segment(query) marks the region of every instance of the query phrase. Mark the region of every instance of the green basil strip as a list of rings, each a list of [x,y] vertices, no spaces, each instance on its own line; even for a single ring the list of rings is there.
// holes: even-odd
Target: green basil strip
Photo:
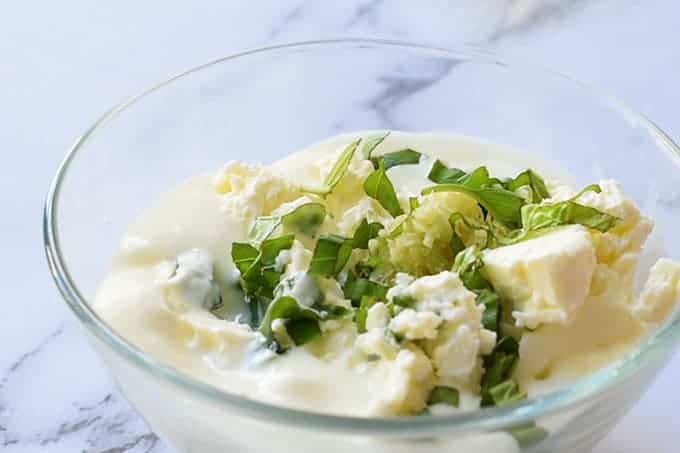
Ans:
[[[457,168],[449,168],[439,160],[437,159],[434,163],[428,175],[428,179],[438,184],[458,183],[460,178],[466,175],[466,172]]]
[[[517,340],[509,336],[505,336],[496,345],[491,354],[483,357],[484,373],[481,380],[481,386],[482,406],[489,406],[497,404],[495,398],[491,393],[491,389],[510,379],[512,372],[519,357],[519,344]],[[496,390],[496,397],[502,393],[503,388]]]
[[[545,199],[551,197],[545,185],[544,181],[537,173],[530,169],[527,169],[505,184],[505,187],[509,190],[514,192],[521,187],[528,186],[530,187],[532,194],[532,203],[538,203]]]
[[[317,242],[309,268],[309,272],[315,275],[325,277],[336,277],[338,273],[342,270],[349,259],[352,251],[352,240],[333,234],[321,236]]]
[[[320,187],[301,186],[302,191],[316,194],[321,196],[325,196],[331,193],[334,187],[335,187],[345,174],[350,163],[361,140],[360,138],[347,145],[331,169],[321,185]]]
[[[397,166],[406,165],[414,165],[420,162],[422,154],[412,149],[408,148],[392,152],[386,153],[379,157],[370,158],[375,168],[379,168],[380,159],[384,159],[386,170]]]
[[[366,333],[366,321],[369,309],[378,302],[376,298],[372,296],[362,296],[359,307],[355,315],[355,320],[357,327],[359,333]]]
[[[363,184],[364,189],[367,195],[375,199],[394,217],[400,216],[403,212],[398,200],[396,192],[393,185],[389,179],[386,172],[385,161],[381,158],[378,168],[373,171],[366,179]]]
[[[425,188],[421,193],[425,195],[436,192],[456,192],[465,194],[473,198],[487,210],[496,220],[509,227],[518,227],[521,223],[521,209],[525,202],[523,198],[513,192],[503,189],[494,187],[476,188],[471,188],[461,184],[441,184]]]
[[[378,236],[379,232],[384,228],[383,225],[377,222],[368,223],[367,219],[363,219],[356,231],[354,233],[352,244],[354,248],[361,249],[368,249],[368,244],[370,240]]]
[[[363,140],[363,144],[361,153],[365,159],[371,160],[373,151],[390,135],[390,131],[387,132],[374,134],[367,137]]]
[[[500,312],[500,299],[497,293],[489,289],[482,289],[477,291],[477,303],[483,305],[485,309],[482,315],[482,324],[484,328],[495,332],[499,332]]]
[[[366,278],[362,277],[356,277],[353,272],[349,272],[342,289],[345,297],[351,301],[354,306],[358,306],[364,296],[370,296],[375,298],[378,300],[384,300],[387,292],[388,288]]]
[[[549,433],[547,430],[537,425],[533,422],[529,422],[521,425],[506,429],[506,430],[517,442],[522,449],[531,447],[539,443],[548,437]]]
[[[391,231],[386,235],[387,239],[394,239],[403,233],[403,229],[407,221],[411,219],[413,215],[415,210],[419,207],[420,203],[417,197],[409,197],[409,208],[410,208],[409,212],[405,218]]]
[[[258,245],[263,241],[269,238],[280,225],[284,225],[287,228],[297,233],[314,236],[323,222],[326,216],[326,209],[324,205],[320,203],[310,202],[299,206],[287,213],[279,216],[261,216],[256,218],[248,234],[248,238],[251,243]]]
[[[506,405],[525,399],[527,395],[519,389],[517,382],[511,379],[505,381],[492,387],[487,391],[496,406]]]
[[[272,329],[272,324],[275,320],[280,319],[286,320],[286,330],[297,346],[311,341],[322,334],[317,322],[322,318],[315,310],[301,306],[294,297],[286,296],[282,296],[270,303],[265,314],[261,324],[259,330],[269,341],[275,338]],[[314,323],[316,327],[312,327]]]
[[[458,274],[467,289],[473,290],[492,289],[491,285],[482,275],[480,271],[484,264],[482,258],[481,252],[476,245],[472,245],[457,254],[452,267],[452,271]]]
[[[450,387],[442,386],[435,386],[430,393],[427,401],[428,405],[437,404],[443,403],[451,406],[458,407],[460,402],[460,394],[458,390],[454,388]]]
[[[605,213],[591,207],[582,205],[570,200],[562,202],[539,205],[527,205],[522,208],[521,213],[522,223],[525,231],[532,231],[559,226],[573,224],[579,224],[602,232],[606,232],[614,226],[620,220],[616,217]]]

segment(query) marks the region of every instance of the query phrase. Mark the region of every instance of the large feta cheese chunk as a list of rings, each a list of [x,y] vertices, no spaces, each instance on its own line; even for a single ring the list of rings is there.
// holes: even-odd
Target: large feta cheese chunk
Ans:
[[[220,294],[219,288],[213,279],[213,261],[209,253],[200,249],[192,249],[177,256],[175,269],[162,285],[168,307],[178,310],[191,306],[209,309],[219,300]]]
[[[519,326],[525,326],[532,329],[543,323],[568,324],[574,313],[584,302],[588,293],[596,263],[595,251],[588,232],[584,227],[573,225],[531,240],[508,246],[487,250],[483,254],[484,265],[482,272],[503,298],[512,302],[514,307],[513,315]]]
[[[632,307],[634,315],[643,321],[652,322],[660,322],[664,320],[673,309],[680,295],[680,264],[667,258],[661,258],[651,267],[648,279],[645,284],[637,303]]]
[[[390,319],[390,313],[385,303],[380,302],[373,305],[368,311],[365,324],[367,331],[375,329],[383,329],[389,325]]]

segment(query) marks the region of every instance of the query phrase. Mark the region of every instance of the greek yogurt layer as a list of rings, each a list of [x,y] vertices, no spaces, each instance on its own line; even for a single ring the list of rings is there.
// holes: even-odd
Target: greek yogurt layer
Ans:
[[[233,393],[276,404],[325,413],[370,417],[438,414],[508,404],[567,384],[610,363],[665,321],[676,306],[680,284],[680,264],[665,257],[656,262],[641,290],[634,287],[640,253],[654,225],[611,179],[582,188],[568,185],[568,178],[536,159],[518,157],[498,146],[456,136],[380,132],[343,135],[321,143],[267,166],[230,162],[213,174],[191,177],[152,206],[128,229],[111,271],[99,289],[94,307],[117,331],[144,350],[189,375]]]

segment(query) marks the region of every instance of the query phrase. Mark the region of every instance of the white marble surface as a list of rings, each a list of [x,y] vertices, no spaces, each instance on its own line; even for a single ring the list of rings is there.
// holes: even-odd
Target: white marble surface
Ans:
[[[52,172],[75,137],[108,107],[169,74],[230,52],[270,43],[323,37],[368,36],[414,40],[446,46],[464,41],[483,44],[550,66],[613,92],[650,117],[674,137],[680,140],[680,124],[677,120],[680,103],[680,4],[673,0],[446,0],[416,1],[353,0],[340,2],[302,0],[206,2],[138,1],[95,2],[80,0],[49,2],[28,0],[4,3],[0,8],[0,147],[5,166],[0,183],[0,202],[4,210],[0,222],[0,273],[3,285],[3,309],[0,321],[0,450],[11,452],[161,453],[170,452],[117,393],[52,284],[44,262],[40,231],[40,206]],[[676,358],[629,416],[596,448],[595,453],[677,452],[680,439],[675,408],[680,407],[680,355]]]

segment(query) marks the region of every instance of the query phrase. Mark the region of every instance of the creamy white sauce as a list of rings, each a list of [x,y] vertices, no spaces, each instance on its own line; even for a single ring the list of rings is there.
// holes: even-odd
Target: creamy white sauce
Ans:
[[[475,310],[473,296],[467,308],[457,303],[467,297],[465,288],[458,288],[457,278],[431,277],[433,281],[405,281],[402,289],[417,298],[420,309],[437,314],[408,313],[391,321],[403,335],[432,342],[424,348],[398,348],[384,333],[389,321],[375,310],[368,333],[358,338],[354,324],[347,320],[324,323],[324,339],[279,356],[261,347],[261,337],[237,319],[248,321],[248,309],[236,284],[238,275],[230,259],[231,242],[245,240],[251,220],[303,195],[295,192],[293,182],[320,182],[349,136],[339,136],[271,164],[266,172],[231,163],[218,175],[195,176],[163,196],[135,222],[121,242],[121,251],[98,293],[94,308],[122,335],[157,358],[194,377],[230,392],[276,404],[321,412],[362,416],[396,415],[417,412],[422,405],[423,389],[433,386],[433,364],[440,373],[437,383],[454,385],[462,391],[460,411],[476,409],[480,403],[475,389],[482,371],[480,355],[488,352],[496,339],[480,327],[480,313]],[[594,198],[591,203],[614,211],[629,223],[623,231],[599,237],[593,246],[599,259],[592,276],[578,277],[587,283],[563,311],[558,300],[549,302],[559,316],[550,318],[522,338],[520,363],[515,378],[532,394],[549,391],[595,370],[617,358],[650,326],[633,314],[632,277],[641,243],[628,234],[641,224],[641,216],[612,190],[611,198]],[[569,182],[569,177],[533,156],[460,136],[392,133],[379,149],[378,154],[404,148],[413,148],[431,156],[417,165],[393,168],[389,173],[402,201],[432,183],[425,178],[435,157],[466,171],[485,164],[493,176],[511,176],[530,166],[547,177]],[[347,176],[347,188],[341,184],[326,201],[333,219],[323,224],[322,232],[351,232],[368,211],[378,211],[351,180],[362,181],[371,169],[370,164],[356,157]],[[654,279],[643,301],[635,305],[639,312],[653,313],[659,297],[665,311],[676,300],[679,270],[671,264],[663,267],[664,277]],[[195,272],[180,266],[194,249],[210,257],[215,281],[220,282],[225,315],[237,321],[222,321],[202,308],[213,295],[212,281],[206,274],[204,260]],[[310,241],[302,241],[278,257],[277,266],[286,268],[286,277],[306,269],[310,258]],[[527,273],[512,278],[517,267],[512,258],[499,257],[496,268],[507,284],[505,289],[512,298],[518,288],[526,284]],[[302,302],[311,293],[311,284],[303,278],[288,291]],[[534,310],[533,319],[540,319],[541,306],[548,295],[526,294],[526,304]],[[568,272],[558,259],[553,255],[536,257],[538,265],[555,265],[556,272]],[[324,293],[337,305],[347,304],[339,289],[322,284]],[[452,334],[444,339],[432,340],[444,319]],[[538,275],[546,292],[555,285],[548,277]],[[201,303],[180,303],[194,294]],[[462,291],[455,301],[445,299],[453,291]],[[249,178],[259,177],[257,185],[248,186]],[[290,184],[277,185],[277,178],[288,179]],[[367,356],[378,356],[381,360],[366,360]],[[437,288],[447,288],[438,297]],[[175,277],[173,288],[167,282]]]

